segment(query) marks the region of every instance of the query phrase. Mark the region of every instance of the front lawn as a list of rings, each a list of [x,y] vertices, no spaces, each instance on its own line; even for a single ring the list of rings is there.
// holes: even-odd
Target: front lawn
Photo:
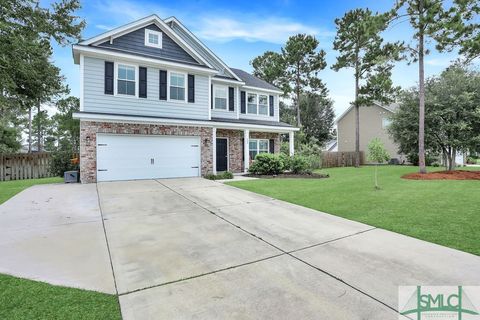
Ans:
[[[64,180],[59,177],[53,177],[49,178],[31,179],[22,180],[6,181],[0,182],[0,205],[18,193],[31,186],[39,184],[58,183],[62,182]]]
[[[50,285],[45,283],[30,280],[22,279],[0,274],[0,319],[7,319],[11,320],[22,319],[96,319],[121,319],[120,310],[118,299],[115,295],[104,294],[96,292]]]
[[[329,179],[265,179],[233,182],[229,183],[234,186],[307,207],[371,225],[457,249],[480,255],[480,181],[466,181],[440,180],[430,181],[408,180],[399,178],[404,174],[417,171],[417,167],[399,166],[385,166],[379,168],[379,182],[381,190],[375,191],[374,186],[374,167],[328,169],[321,171],[331,174]]]

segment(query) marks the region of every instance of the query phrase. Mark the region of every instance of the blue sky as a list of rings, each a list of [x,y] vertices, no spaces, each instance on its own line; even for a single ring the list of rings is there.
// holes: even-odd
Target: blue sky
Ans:
[[[268,50],[279,51],[282,45],[289,36],[299,33],[314,34],[320,42],[320,47],[327,52],[326,60],[329,65],[320,75],[326,83],[335,106],[337,116],[343,112],[353,98],[354,86],[352,70],[333,71],[329,68],[335,61],[337,53],[333,50],[332,45],[335,34],[335,18],[343,16],[346,11],[360,7],[369,8],[374,11],[384,11],[390,9],[394,1],[382,0],[295,1],[291,0],[265,1],[208,1],[204,0],[190,1],[181,0],[171,1],[155,1],[107,0],[103,1],[82,1],[83,8],[77,13],[88,23],[82,34],[83,38],[89,38],[110,29],[154,13],[164,18],[174,15],[180,20],[222,59],[230,66],[251,71],[250,60]],[[71,48],[54,46],[54,63],[60,67],[73,95],[79,96],[79,67],[73,63]],[[417,64],[397,63],[393,73],[394,84],[404,87],[415,85],[418,77]],[[426,76],[437,74],[458,57],[455,53],[437,53],[431,44],[433,50],[426,60]],[[388,28],[383,37],[389,41],[403,40],[409,43],[412,32],[407,21]]]

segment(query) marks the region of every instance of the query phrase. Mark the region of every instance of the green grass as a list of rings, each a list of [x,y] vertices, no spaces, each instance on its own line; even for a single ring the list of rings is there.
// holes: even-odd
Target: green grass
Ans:
[[[121,319],[119,304],[116,296],[97,292],[57,286],[35,281],[18,278],[0,274],[0,319],[6,319],[10,320],[25,319],[100,319],[104,320],[113,319]]]
[[[449,180],[423,181],[400,179],[403,174],[417,171],[417,167],[399,166],[379,166],[379,182],[381,190],[374,190],[374,167],[350,168],[336,168],[321,171],[331,174],[329,179],[266,179],[232,182],[228,183],[234,186],[321,211],[439,244],[480,255],[480,181],[459,181]],[[442,168],[428,168],[432,170],[442,170]]]
[[[31,179],[26,180],[22,180],[6,181],[0,182],[0,205],[6,201],[18,193],[31,186],[39,184],[58,183],[63,181],[63,179],[59,177],[53,177],[49,178]]]

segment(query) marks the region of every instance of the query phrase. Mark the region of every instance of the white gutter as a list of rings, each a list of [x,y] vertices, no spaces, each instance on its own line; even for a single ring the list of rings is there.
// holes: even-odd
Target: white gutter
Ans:
[[[262,91],[272,93],[283,94],[283,91],[270,89],[260,88],[258,87],[246,86],[241,87],[248,90],[251,90]]]
[[[292,127],[276,126],[262,125],[239,123],[233,123],[212,121],[198,120],[167,119],[136,116],[89,113],[81,112],[83,113],[73,113],[73,118],[89,121],[115,122],[132,123],[158,124],[165,125],[199,126],[226,129],[230,129],[243,130],[248,129],[253,131],[272,132],[284,133],[289,132],[299,131],[299,128]]]

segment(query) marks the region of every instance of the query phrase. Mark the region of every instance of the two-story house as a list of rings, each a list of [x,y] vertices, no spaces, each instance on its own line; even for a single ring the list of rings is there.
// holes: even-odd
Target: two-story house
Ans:
[[[280,134],[289,133],[290,151],[293,155],[293,133],[298,129],[279,121],[279,89],[241,70],[229,67],[174,17],[163,20],[156,15],[152,15],[81,42],[73,46],[74,63],[80,65],[80,111],[73,116],[80,119],[81,135],[80,157],[81,181],[85,183],[100,181],[200,176],[221,171],[246,172],[252,159],[259,153],[266,152],[277,153],[280,149]]]

